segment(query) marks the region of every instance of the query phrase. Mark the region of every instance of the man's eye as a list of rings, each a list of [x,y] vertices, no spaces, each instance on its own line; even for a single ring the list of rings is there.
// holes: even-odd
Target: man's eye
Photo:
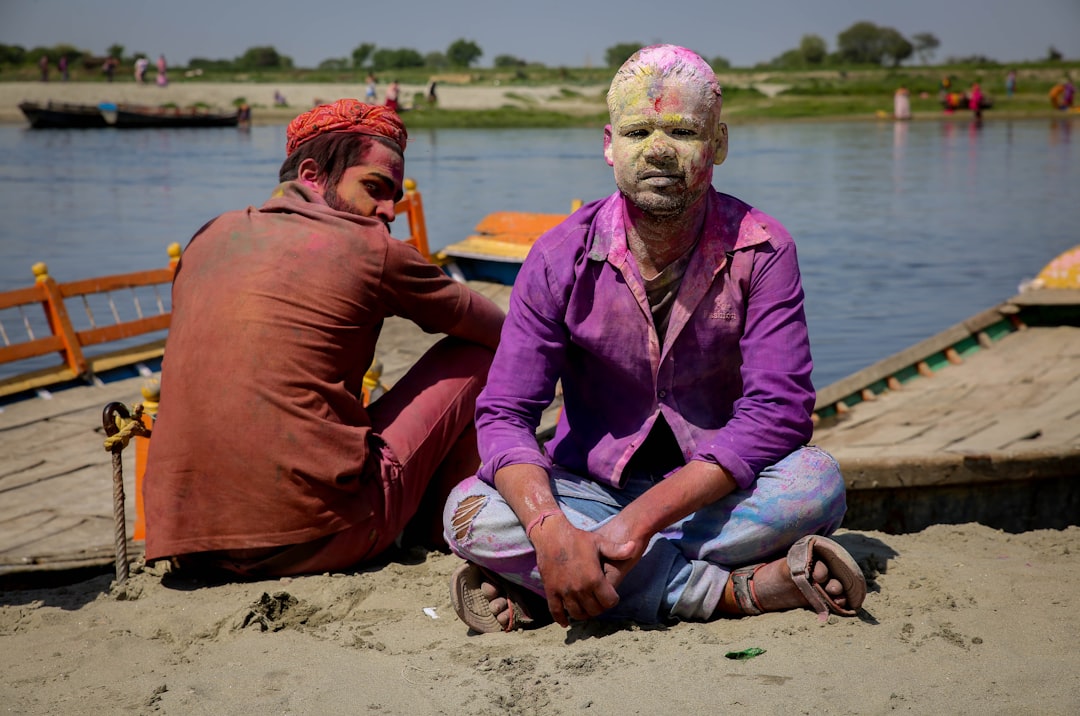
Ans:
[[[677,128],[672,131],[673,136],[687,137],[691,137],[696,136],[696,131],[691,129],[681,128]]]
[[[637,129],[635,130],[631,130],[625,133],[625,136],[635,138],[641,138],[647,136],[647,131],[643,129]]]

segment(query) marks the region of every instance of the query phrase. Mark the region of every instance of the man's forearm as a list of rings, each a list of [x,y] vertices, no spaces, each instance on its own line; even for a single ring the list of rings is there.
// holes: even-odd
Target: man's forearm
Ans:
[[[470,301],[470,310],[462,320],[450,334],[494,349],[498,347],[502,326],[506,315],[499,306],[486,297],[475,292],[471,292]]]
[[[688,463],[671,475],[658,483],[628,505],[618,516],[633,536],[647,541],[654,534],[705,506],[722,498],[737,489],[736,482],[727,470],[716,464],[695,460]]]
[[[496,471],[494,480],[496,488],[513,510],[523,525],[527,525],[546,512],[556,511],[560,509],[551,489],[547,473],[543,468],[532,464],[513,464]]]

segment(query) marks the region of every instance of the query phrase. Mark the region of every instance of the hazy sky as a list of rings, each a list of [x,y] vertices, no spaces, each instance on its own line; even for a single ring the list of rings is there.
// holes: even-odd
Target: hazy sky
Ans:
[[[479,66],[490,66],[494,57],[503,53],[552,66],[602,66],[606,48],[621,42],[684,44],[708,58],[723,56],[739,67],[766,61],[798,45],[803,34],[819,34],[833,51],[838,33],[860,19],[895,28],[910,39],[914,33],[931,32],[942,42],[935,59],[980,54],[1002,62],[1044,58],[1051,44],[1068,59],[1080,59],[1080,0],[745,0],[736,3],[723,0],[617,0],[603,3],[592,0],[413,0],[375,3],[368,0],[315,0],[311,2],[267,0],[0,0],[0,42],[29,48],[66,43],[101,55],[112,43],[123,45],[127,54],[140,51],[155,57],[159,52],[178,65],[192,58],[233,59],[249,47],[271,45],[302,67],[313,67],[326,58],[348,57],[364,41],[386,48],[413,48],[420,52],[443,51],[458,37],[475,41],[483,51]]]

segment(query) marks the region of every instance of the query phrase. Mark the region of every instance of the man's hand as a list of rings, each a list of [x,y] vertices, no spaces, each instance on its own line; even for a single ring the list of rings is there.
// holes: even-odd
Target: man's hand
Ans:
[[[649,535],[635,534],[624,512],[620,513],[605,523],[592,533],[608,544],[625,545],[631,545],[632,549],[624,556],[609,556],[601,562],[605,576],[613,587],[617,588],[642,557],[649,544]]]
[[[545,521],[532,531],[531,536],[537,555],[537,563],[547,596],[549,610],[557,623],[564,627],[569,626],[569,619],[583,620],[599,615],[618,604],[619,598],[615,588],[621,576],[615,582],[605,574],[605,570],[632,560],[635,564],[643,549],[632,542],[615,542],[599,532],[586,532],[573,527],[561,514]]]

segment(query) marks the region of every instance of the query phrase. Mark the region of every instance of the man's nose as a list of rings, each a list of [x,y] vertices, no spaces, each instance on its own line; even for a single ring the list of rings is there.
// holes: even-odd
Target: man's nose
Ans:
[[[646,147],[646,154],[651,157],[665,158],[671,156],[673,152],[671,145],[666,136],[662,133],[658,132],[651,137]]]
[[[391,200],[377,202],[375,216],[385,223],[393,222],[395,218],[395,202]]]

